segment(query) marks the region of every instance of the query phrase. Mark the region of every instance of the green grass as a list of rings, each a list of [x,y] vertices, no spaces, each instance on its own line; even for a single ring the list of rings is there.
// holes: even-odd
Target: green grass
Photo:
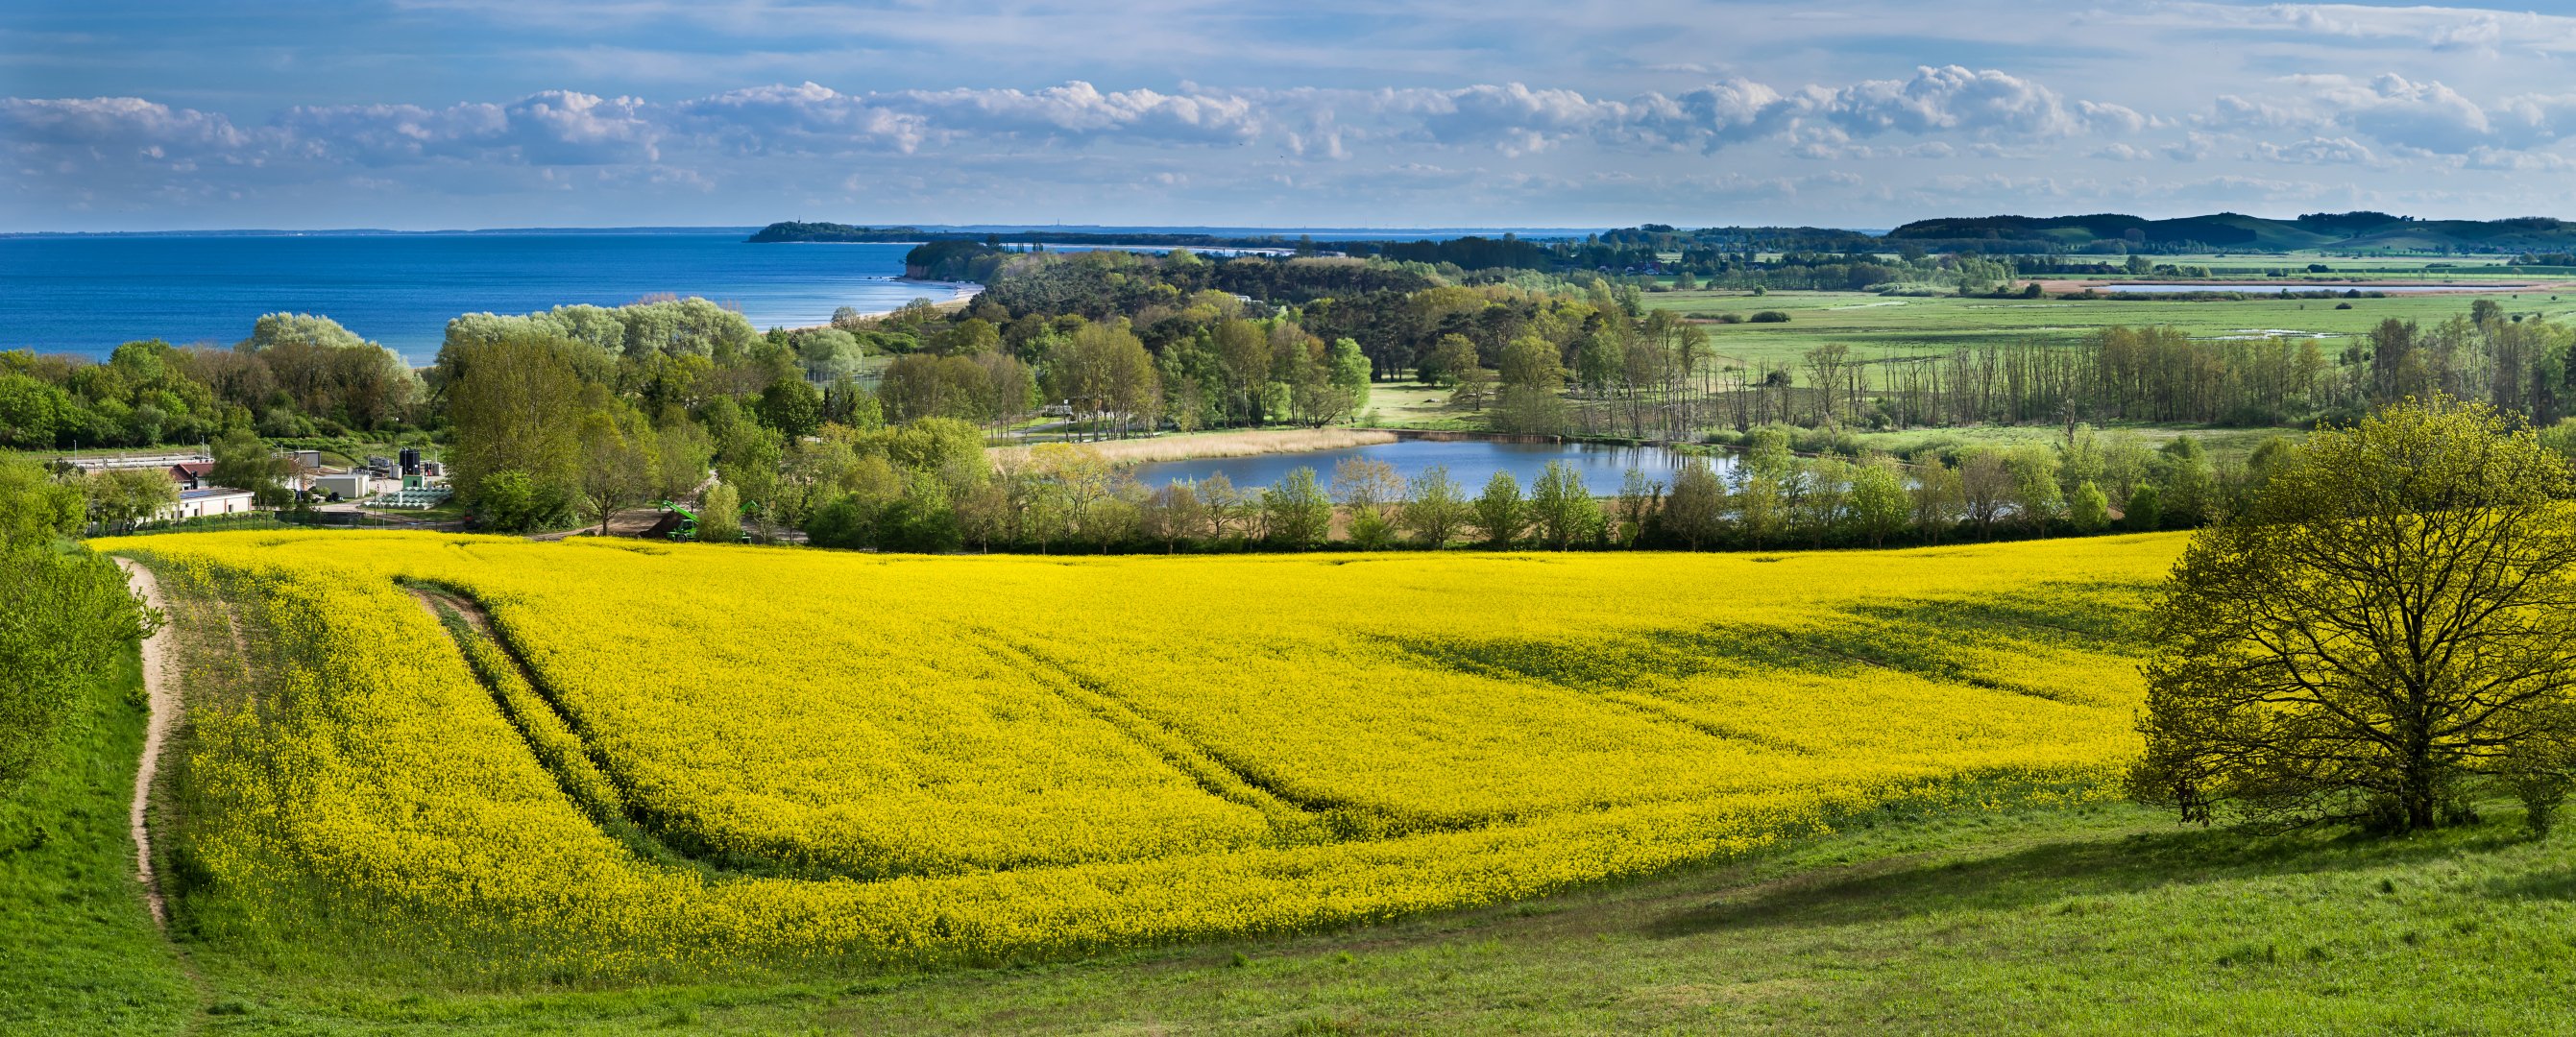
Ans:
[[[1406,428],[1457,431],[1483,429],[1484,421],[1480,414],[1451,404],[1452,389],[1431,383],[1407,380],[1372,383],[1366,406],[1361,408],[1361,425],[1371,427]]]
[[[1910,458],[1928,447],[1955,450],[1979,447],[2005,448],[2028,443],[2062,443],[2066,437],[2063,425],[1992,425],[1928,427],[1886,432],[1857,431],[1849,434],[1862,450],[1872,450]],[[2276,427],[2219,427],[2178,424],[2114,423],[2102,428],[2134,433],[2150,447],[2158,447],[2187,434],[2219,460],[2244,458],[2265,440],[2277,436],[2299,439],[2306,435],[2307,429]]]
[[[445,991],[429,977],[412,988],[334,987],[248,973],[221,978],[212,1033],[624,1033],[672,1028],[704,1033],[1297,1032],[1984,1032],[2385,1033],[2564,1032],[2560,1009],[2576,991],[2576,886],[2568,838],[2529,841],[2510,817],[2419,838],[2379,842],[2318,833],[2271,840],[2181,827],[2132,807],[2110,806],[2050,811],[1866,818],[1845,834],[1732,865],[1597,891],[1328,935],[1228,942],[1067,964],[791,984],[501,993]]]
[[[1696,317],[1774,309],[1789,313],[1793,320],[1778,324],[1706,324],[1712,347],[1724,364],[1785,363],[1822,344],[1845,343],[1863,358],[1939,355],[1983,344],[2030,341],[2072,345],[2103,327],[2173,325],[2196,337],[2238,336],[2260,330],[2285,330],[2330,335],[2319,343],[2331,354],[2390,316],[2431,324],[2468,311],[2470,298],[2458,295],[2410,295],[2354,300],[2153,301],[1888,297],[1856,292],[1773,292],[1758,296],[1728,291],[1649,293],[1646,304]],[[2576,291],[2492,294],[2509,313],[2540,314],[2556,320],[2576,313]],[[2353,309],[2334,310],[2337,301],[2350,301]]]
[[[419,521],[444,521],[461,520],[471,517],[471,512],[457,497],[451,496],[433,507],[422,509],[407,509],[371,506],[361,501],[360,506],[374,514],[391,518]]]
[[[57,757],[0,806],[0,1032],[15,1034],[153,1034],[178,1032],[197,1012],[197,995],[183,972],[177,951],[155,930],[133,874],[133,848],[127,833],[127,812],[146,716],[138,659],[129,651],[114,676],[85,699],[62,733]]]

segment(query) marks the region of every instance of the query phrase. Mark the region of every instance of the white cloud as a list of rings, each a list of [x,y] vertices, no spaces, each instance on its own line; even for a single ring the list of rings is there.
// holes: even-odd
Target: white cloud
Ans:
[[[2341,87],[2327,90],[2321,101],[2340,110],[2341,122],[2385,142],[2446,154],[2458,154],[2492,141],[2495,132],[2482,107],[2440,82],[2414,82],[2392,72],[2375,77],[2366,88]]]
[[[2371,165],[2379,162],[2379,158],[2365,145],[2348,137],[2329,138],[2313,137],[2286,145],[2263,142],[2256,145],[2253,155],[2266,161],[2302,164],[2348,164]]]
[[[167,160],[194,157],[224,157],[261,144],[265,135],[238,130],[224,115],[168,106],[132,96],[77,99],[36,99],[0,98],[0,139],[22,150],[61,148],[83,151],[102,158]]]
[[[2122,105],[2089,101],[2077,101],[2074,106],[2075,115],[2083,123],[2098,132],[2122,135],[2135,134],[2149,127],[2150,120],[2136,110]]]
[[[2460,156],[2475,152],[2536,147],[2576,132],[2576,95],[2525,94],[2482,104],[2441,81],[2412,79],[2397,73],[2383,73],[2364,81],[2341,75],[2296,76],[2283,81],[2291,90],[2287,95],[2261,99],[2222,94],[2196,122],[2205,127],[2259,134],[2285,130],[2318,138],[2367,138],[2400,155]]]
[[[871,96],[875,103],[912,114],[939,130],[1081,141],[1106,137],[1200,144],[1240,143],[1256,137],[1264,126],[1251,101],[1241,96],[1203,93],[1167,94],[1148,89],[1103,93],[1088,82],[1076,81],[1027,93],[1017,89],[957,89],[941,91],[905,91]]]
[[[408,105],[301,107],[287,111],[270,129],[283,136],[299,155],[378,166],[438,159],[492,160],[541,165],[598,165],[652,162],[657,156],[656,143],[663,133],[643,101],[629,97],[605,98],[583,92],[544,91],[503,104],[461,103],[437,109]]]
[[[1898,131],[1918,135],[1953,131],[2024,136],[2061,136],[2075,131],[2079,124],[2054,92],[2031,81],[1992,70],[1973,71],[1957,65],[1919,68],[1910,80],[1867,80],[1836,92],[1821,114],[1831,123],[1858,136]]]
[[[2559,15],[2431,5],[2389,6],[2318,3],[2236,4],[2198,2],[2151,4],[2101,15],[2107,23],[2136,27],[2265,32],[2356,46],[2436,51],[2479,51],[2522,50],[2543,53],[2576,53],[2576,18]]]
[[[1911,79],[1867,80],[1839,87],[1808,85],[1785,89],[1739,76],[1670,94],[1654,90],[1621,100],[1513,82],[1450,89],[1414,88],[1368,92],[1305,90],[1262,95],[1265,99],[1293,99],[1309,111],[1329,111],[1345,125],[1370,118],[1388,124],[1385,131],[1443,145],[1494,147],[1509,156],[1533,155],[1581,137],[1605,145],[1714,152],[1731,145],[1775,137],[1791,137],[1796,153],[1811,157],[1841,154],[1848,139],[1892,134],[1977,140],[2054,138],[2080,132],[2129,133],[2146,128],[2149,119],[2124,105],[2086,101],[2070,103],[2036,82],[1993,70],[1972,70],[1956,65],[1918,68]]]
[[[907,153],[919,146],[928,133],[927,120],[918,114],[901,112],[862,97],[844,94],[810,82],[796,86],[774,85],[733,90],[673,105],[674,122],[679,128],[737,152],[753,154],[828,154],[888,150]]]

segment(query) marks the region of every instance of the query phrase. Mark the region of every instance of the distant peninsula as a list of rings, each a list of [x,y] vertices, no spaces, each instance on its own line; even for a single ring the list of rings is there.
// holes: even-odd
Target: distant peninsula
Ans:
[[[1290,237],[1277,234],[1235,235],[1141,231],[1132,232],[1109,229],[1081,230],[1013,230],[927,229],[910,226],[873,227],[824,222],[785,221],[769,224],[745,239],[752,243],[890,243],[944,241],[982,241],[992,244],[1130,245],[1159,247],[1292,249],[1313,244],[1311,237]]]
[[[868,227],[825,222],[786,221],[768,225],[746,239],[752,242],[978,242],[987,246],[1046,245],[1319,251],[1438,261],[1446,256],[1398,254],[1443,239],[1497,243],[1654,241],[1670,248],[1832,253],[1913,251],[1999,255],[2100,255],[2235,252],[2419,255],[2563,255],[2576,251],[2576,223],[2544,216],[2488,220],[2426,220],[2372,210],[2267,218],[2228,212],[2170,219],[2151,219],[2127,214],[1949,217],[1913,221],[1886,231],[1795,226],[1738,226],[1683,229],[1665,223],[1598,231],[1562,230],[1457,238],[1460,232],[1431,230],[1335,231],[1326,238],[1250,229],[974,228]]]

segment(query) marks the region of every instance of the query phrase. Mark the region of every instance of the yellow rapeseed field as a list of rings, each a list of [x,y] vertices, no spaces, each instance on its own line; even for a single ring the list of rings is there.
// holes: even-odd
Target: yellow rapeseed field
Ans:
[[[1741,853],[1889,801],[2096,796],[2136,746],[2131,716],[2143,693],[2132,652],[2145,592],[2180,552],[2180,536],[2141,536],[1898,551],[1746,555],[1472,553],[1144,558],[916,557],[592,540],[548,544],[455,535],[243,532],[134,538],[105,546],[146,559],[174,589],[231,601],[266,672],[253,695],[195,700],[183,764],[195,906],[230,926],[321,915],[403,927],[408,939],[539,956],[572,973],[620,973],[692,959],[996,960],[1243,932],[1297,931],[1499,901]],[[435,617],[407,588],[436,587],[485,611],[501,644]]]

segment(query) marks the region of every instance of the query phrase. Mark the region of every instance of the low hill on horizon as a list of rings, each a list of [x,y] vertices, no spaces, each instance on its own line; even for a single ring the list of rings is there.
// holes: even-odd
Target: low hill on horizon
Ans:
[[[2162,220],[2112,213],[2047,217],[2001,216],[1926,219],[1889,230],[1886,240],[1927,245],[1977,241],[2025,242],[2070,251],[2114,251],[2137,244],[2164,250],[2188,246],[2285,252],[2315,250],[2511,253],[2565,251],[2576,244],[2576,223],[2541,216],[2493,220],[2425,220],[2373,211],[2305,214],[2285,221],[2230,212]]]

